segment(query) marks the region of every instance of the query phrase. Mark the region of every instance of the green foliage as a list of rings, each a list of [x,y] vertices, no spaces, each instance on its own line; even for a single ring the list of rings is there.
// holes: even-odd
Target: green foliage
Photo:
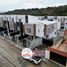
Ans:
[[[38,9],[39,8],[26,9],[20,9],[12,11],[9,11],[4,13],[0,13],[1,14],[17,14],[24,15],[25,14],[34,15],[38,16],[36,15],[44,16],[42,15],[47,15],[54,16],[52,15],[59,16],[67,16],[67,5],[63,6],[55,7],[50,7]]]

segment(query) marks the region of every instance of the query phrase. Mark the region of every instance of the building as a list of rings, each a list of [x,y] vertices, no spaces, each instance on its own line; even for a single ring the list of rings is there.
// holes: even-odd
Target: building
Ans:
[[[64,33],[64,39],[60,40],[56,45],[56,46],[48,48],[49,54],[49,55],[48,59],[60,65],[64,65],[63,66],[67,67],[67,29]],[[60,66],[60,67],[61,67],[62,66]]]
[[[67,16],[58,16],[57,20],[61,22],[61,30],[66,30],[67,28]]]
[[[67,39],[67,30],[65,30],[64,35],[64,39]]]
[[[60,22],[56,21],[49,21],[45,19],[43,20],[39,20],[38,18],[40,17],[34,16],[28,16],[28,23],[26,24],[24,24],[25,29],[25,33],[29,35],[37,36],[38,37],[51,38],[53,37],[55,32],[60,29]]]
[[[59,22],[56,20],[50,20],[52,21],[45,19],[41,19],[41,17],[37,16],[32,16],[28,15],[28,23],[25,23],[24,26],[24,33],[30,36],[33,36],[33,38],[41,38],[44,45],[45,44],[49,44],[53,45],[53,38],[56,37],[58,36],[55,34],[59,29],[60,31],[60,22]],[[40,19],[39,20],[39,18],[40,18]]]

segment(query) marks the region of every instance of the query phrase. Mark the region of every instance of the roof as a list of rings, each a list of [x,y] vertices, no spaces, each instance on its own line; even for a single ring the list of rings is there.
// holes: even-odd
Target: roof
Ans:
[[[66,40],[60,45],[59,46],[57,49],[67,53],[67,40]]]
[[[32,16],[28,15],[28,24],[44,24],[48,25],[56,23],[58,21],[53,20],[55,21],[48,21],[47,19],[41,20],[38,19],[38,16]]]
[[[67,30],[65,30],[64,33],[64,35],[67,35]]]
[[[67,53],[54,48],[48,48],[49,51],[50,49],[50,51],[60,55],[63,56],[67,58]]]
[[[62,43],[56,48],[49,48],[49,50],[53,52],[61,55],[65,57],[67,57],[67,40],[64,40],[66,41],[62,41],[64,42]]]

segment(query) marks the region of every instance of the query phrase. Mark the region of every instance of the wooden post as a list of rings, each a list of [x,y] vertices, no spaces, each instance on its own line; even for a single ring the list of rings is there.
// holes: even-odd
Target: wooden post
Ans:
[[[9,31],[10,30],[9,21],[7,19],[7,30],[9,38],[11,39]]]
[[[33,32],[34,36],[33,34],[33,39],[35,39],[36,33],[36,25],[34,23],[33,29],[34,33]]]
[[[50,59],[50,51],[49,50],[45,50],[45,58]]]

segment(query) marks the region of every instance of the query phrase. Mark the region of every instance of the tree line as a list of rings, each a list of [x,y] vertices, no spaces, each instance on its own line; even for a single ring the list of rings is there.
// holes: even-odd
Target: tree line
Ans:
[[[65,6],[61,6],[55,7],[57,6],[53,7],[41,8],[40,9],[38,8],[26,9],[19,9],[15,10],[2,13],[0,13],[1,14],[15,14],[18,15],[16,14],[22,15],[26,15],[24,14],[28,15],[26,14],[30,15],[34,15],[39,16],[37,15],[42,16],[46,15],[47,17],[47,15],[54,16],[52,15],[57,16],[67,16],[67,5],[63,5]]]

